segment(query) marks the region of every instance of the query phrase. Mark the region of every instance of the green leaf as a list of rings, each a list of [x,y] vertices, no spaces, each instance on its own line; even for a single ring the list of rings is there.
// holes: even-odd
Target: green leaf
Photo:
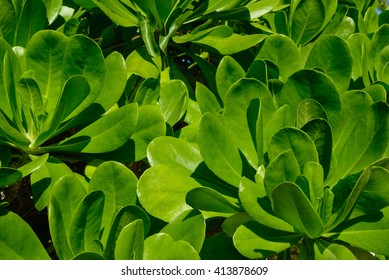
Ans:
[[[147,11],[147,15],[145,16],[140,12],[138,12],[137,16],[142,37],[148,52],[152,57],[156,57],[160,55],[158,46],[155,40],[155,33],[157,26],[156,20],[153,14],[149,8]]]
[[[300,188],[295,184],[287,182],[279,185],[275,188],[272,194],[273,207],[274,211],[278,216],[286,221],[296,228],[301,233],[306,235],[311,238],[317,238],[324,232],[324,226],[320,218],[313,208],[310,202]]]
[[[105,259],[101,254],[94,252],[84,252],[79,254],[73,258],[71,259],[74,260],[105,260]]]
[[[170,80],[169,82],[163,83],[161,85],[159,103],[162,112],[167,123],[172,126],[178,122],[182,118],[186,111],[188,104],[188,90],[184,82],[180,80]]]
[[[355,206],[352,211],[351,217],[356,217],[377,212],[384,208],[389,206],[389,171],[382,167],[373,167],[371,175],[364,189],[361,193],[356,202]]]
[[[332,133],[331,128],[327,121],[323,119],[316,119],[311,121],[310,121],[304,125],[301,129],[309,135],[315,146],[319,158],[319,162],[323,168],[324,172],[324,178],[326,178],[330,171],[331,160],[332,154]]]
[[[264,181],[265,190],[270,199],[272,198],[272,194],[275,188],[280,184],[284,182],[295,182],[298,177],[301,173],[299,163],[295,155],[291,149],[282,152],[275,158],[271,161],[266,170]]]
[[[105,248],[104,255],[106,259],[115,259],[115,251],[117,247],[116,243],[121,232],[126,226],[136,221],[142,220],[143,231],[142,242],[143,244],[143,238],[147,235],[150,228],[150,220],[146,213],[142,209],[135,205],[127,205],[119,210],[116,214],[112,223],[109,227],[104,229],[104,231],[109,231],[109,235],[106,244]],[[137,225],[132,224],[131,228],[135,227],[136,230],[140,230]],[[127,229],[125,235],[130,234],[131,230]]]
[[[29,175],[38,169],[47,162],[48,158],[49,158],[49,154],[45,154],[41,156],[34,159],[30,162],[26,164],[19,168],[18,167],[18,171],[22,173],[22,177]]]
[[[123,165],[117,162],[111,161],[107,161],[99,165],[93,174],[89,184],[89,192],[96,191],[98,190],[103,192],[105,197],[104,208],[102,223],[102,227],[107,229],[109,228],[113,221],[114,216],[121,207],[132,204],[135,205],[137,200],[136,193],[137,183],[138,181],[133,172]],[[108,230],[103,233],[102,240],[104,242],[108,236]]]
[[[104,206],[104,193],[101,191],[94,191],[85,196],[74,211],[72,219],[70,223],[69,234],[69,241],[71,249],[72,249],[73,255],[77,255],[82,252],[90,251],[95,252],[94,241],[99,240],[101,227],[102,217]]]
[[[302,127],[309,122],[315,119],[322,119],[327,120],[328,118],[326,113],[323,107],[316,100],[312,99],[306,99],[301,101],[298,105],[297,112],[297,117],[296,126],[300,128]]]
[[[137,91],[134,100],[134,102],[138,102],[140,106],[148,104],[157,104],[158,98],[159,98],[160,88],[160,83],[159,79],[151,78],[147,78],[142,82]]]
[[[258,44],[265,39],[267,35],[262,34],[258,34],[242,35],[234,33],[232,29],[225,25],[220,25],[194,34],[188,34],[181,36],[177,36],[173,37],[173,41],[180,44],[182,43],[191,42],[197,44],[201,46],[205,46],[215,50],[223,55],[229,55],[237,53],[243,51],[252,47]]]
[[[5,260],[51,260],[45,249],[29,225],[25,222],[16,214],[0,207],[0,259]]]
[[[118,1],[106,0],[93,0],[94,3],[113,21],[117,24],[125,27],[138,26],[138,21],[136,16],[134,12],[127,8],[126,5]],[[130,8],[136,8],[131,3],[132,7]]]
[[[359,177],[352,190],[344,201],[342,205],[338,211],[332,215],[326,225],[326,231],[330,231],[344,221],[349,214],[352,210],[356,202],[366,186],[370,178],[372,170],[372,167],[367,167],[369,168],[365,169]],[[337,193],[337,185],[332,190],[335,195],[335,200]],[[342,183],[338,186],[342,187]]]
[[[368,57],[369,69],[371,73],[374,73],[375,66],[379,64],[379,55],[382,50],[387,46],[389,45],[389,24],[384,24],[375,31],[371,40],[371,44],[369,49],[368,52]]]
[[[242,173],[242,163],[238,149],[236,146],[230,133],[219,118],[207,113],[201,119],[199,127],[198,142],[201,154],[208,167],[221,179],[234,186],[238,187]]]
[[[0,130],[1,134],[15,146],[23,150],[28,150],[28,147],[30,143],[30,140],[24,135],[10,124],[6,117],[4,113],[0,110]]]
[[[14,7],[14,2],[7,0],[1,2],[2,8],[0,12],[0,32],[2,36],[8,43],[13,45],[14,39],[14,34],[16,29],[17,17],[17,16],[20,12],[21,7],[22,3],[17,3],[17,5],[18,6]]]
[[[343,92],[348,89],[352,72],[352,68],[353,60],[350,48],[346,41],[335,35],[327,35],[319,38],[315,43],[307,59],[305,66],[307,68],[318,68],[323,70],[334,82],[339,93]]]
[[[226,218],[222,225],[223,232],[225,232],[228,236],[233,237],[233,236],[238,228],[240,226],[247,222],[255,220],[247,213],[245,212],[238,212]]]
[[[8,187],[8,185],[10,185],[16,182],[21,179],[23,174],[18,170],[11,168],[5,167],[1,167],[0,170],[0,188],[4,187]]]
[[[143,174],[138,183],[138,188],[137,192],[139,200],[143,207],[152,215],[164,221],[170,221],[182,213],[191,208],[186,204],[185,200],[187,193],[194,188],[200,187],[202,186],[192,178],[171,167],[161,164],[148,168]]]
[[[357,172],[383,157],[387,148],[389,139],[389,108],[387,104],[382,102],[375,103],[370,106],[371,100],[366,93],[358,92],[354,92],[341,97],[345,102],[344,111],[342,115],[342,125],[339,133],[334,138],[334,145],[333,147],[334,155],[337,161],[337,166],[327,181],[329,185],[333,183],[338,178],[344,177],[348,174],[356,173]]]
[[[377,254],[388,255],[389,251],[388,233],[389,231],[389,208],[387,207],[378,212],[360,217],[348,221],[341,224],[331,232],[326,234],[325,236],[346,242],[351,245]]]
[[[212,92],[205,86],[197,81],[196,86],[196,99],[200,108],[202,114],[209,112],[213,114],[217,114],[221,109],[221,107],[217,99],[216,95]]]
[[[53,157],[49,157],[45,164],[31,174],[32,194],[35,205],[38,211],[43,210],[49,203],[50,198],[53,187],[57,181],[61,178],[67,175],[73,175],[73,173],[69,167],[65,164],[59,160]]]
[[[43,0],[44,3],[46,7],[48,20],[49,20],[49,24],[52,24],[57,17],[62,7],[63,1],[64,0]]]
[[[261,179],[256,184],[247,178],[243,177],[241,181],[239,192],[239,197],[243,207],[248,214],[258,222],[265,226],[278,230],[293,232],[294,230],[292,226],[279,218],[275,215],[271,206],[271,203],[265,191],[265,188]]]
[[[367,53],[370,48],[370,41],[366,34],[360,33],[354,33],[346,40],[349,45],[353,59],[352,78],[356,81],[359,77],[363,77],[363,81],[366,86],[370,85],[369,72],[368,74],[369,64],[368,57]]]
[[[256,147],[259,136],[264,138],[267,136],[268,126],[276,109],[271,93],[265,85],[254,79],[241,79],[232,85],[226,93],[224,102],[225,106],[223,114],[223,121],[225,126],[229,128],[231,134],[239,148],[245,156],[252,167],[258,168],[258,155]],[[263,145],[263,151],[267,149],[266,141]],[[258,99],[259,104],[255,105],[253,99]]]
[[[19,46],[25,47],[32,36],[32,35],[48,26],[48,21],[46,13],[46,8],[44,3],[40,0],[31,0],[29,1],[24,1],[22,10],[19,19],[17,23],[17,28],[15,31],[15,38],[14,45]]]
[[[94,103],[101,105],[103,107],[104,111],[108,111],[119,100],[122,95],[126,85],[127,79],[126,65],[123,56],[117,52],[113,52],[105,58],[105,66],[106,72],[103,86],[99,94]]]
[[[357,260],[357,259],[352,252],[346,246],[326,241],[323,239],[316,239],[315,241],[314,239],[313,247],[315,260]]]
[[[318,34],[322,27],[325,21],[325,11],[322,0],[301,0],[295,2],[297,6],[294,11],[293,15],[291,18],[291,38],[295,41],[297,45],[304,45],[314,38]]]
[[[221,61],[217,69],[216,74],[216,82],[218,93],[222,100],[224,101],[226,93],[231,86],[233,84],[237,81],[245,76],[245,73],[242,67],[232,58],[226,55]]]
[[[288,248],[296,242],[302,237],[300,233],[293,233],[279,230],[267,227],[257,222],[251,221],[239,227],[233,237],[234,245],[241,254],[251,259],[263,259],[272,255],[278,254]]]
[[[130,223],[122,229],[117,239],[116,243],[115,256],[115,260],[143,260],[144,234],[144,228],[143,221],[140,219]]]
[[[201,188],[196,188],[189,191],[186,197],[186,203],[192,207],[200,210],[221,213],[226,213],[230,214],[235,213],[240,209],[235,205],[231,204],[223,195],[216,191],[210,188],[204,187],[199,187]]]
[[[284,35],[278,34],[270,34],[266,39],[263,45],[255,59],[269,60],[275,64],[276,64],[280,71],[280,75],[283,81],[287,81],[288,78],[295,72],[302,68],[300,61],[300,53],[296,45],[293,40],[288,37]]]
[[[90,86],[90,93],[87,99],[89,102],[95,100],[99,94],[103,86],[106,73],[104,58],[101,49],[95,41],[83,35],[74,35],[70,40],[65,51],[63,67],[63,78],[66,80],[75,75],[81,75],[86,78]]]
[[[302,131],[296,128],[291,127],[287,127],[278,131],[273,137],[269,145],[268,152],[269,156],[269,160],[272,160],[282,153],[288,150],[292,150],[294,155],[297,160],[301,169],[306,162],[319,162],[318,153],[314,144],[309,135]]]
[[[174,241],[182,240],[187,242],[199,253],[202,247],[205,237],[206,224],[203,215],[197,210],[187,210],[178,216],[173,220],[166,225],[160,232],[168,234],[172,237]]]
[[[71,137],[61,142],[56,146],[50,146],[41,148],[48,151],[51,150],[72,152],[95,153],[99,153],[110,152],[121,147],[123,145],[130,139],[135,129],[138,116],[138,111],[137,104],[133,103],[122,107],[105,115]]]
[[[289,79],[288,79],[280,93],[275,96],[279,107],[288,104],[290,107],[292,119],[296,121],[297,109],[301,101],[308,99],[312,99],[318,102],[324,109],[328,117],[328,121],[331,126],[334,134],[340,122],[341,110],[341,101],[335,85],[331,79],[326,75],[318,71],[306,69],[295,72]]]
[[[43,104],[48,114],[52,114],[54,111],[62,90],[63,84],[63,72],[65,53],[69,40],[65,35],[51,30],[37,32],[31,39],[26,50],[26,64],[27,70],[32,70],[34,74],[34,78],[38,84],[42,96]]]
[[[153,61],[151,56],[147,52],[146,47],[142,47],[133,51],[126,59],[127,73],[127,77],[132,76],[130,75],[135,74],[144,78],[156,78],[160,75],[160,71]]]
[[[180,171],[182,174],[186,174],[189,176],[194,173],[196,169],[203,160],[200,153],[198,149],[188,142],[184,140],[172,137],[164,136],[155,139],[150,143],[147,149],[147,157],[152,167],[158,164],[164,164],[175,169]]]
[[[70,225],[76,209],[78,205],[86,194],[86,192],[84,188],[74,175],[67,175],[63,177],[53,186],[50,201],[48,207],[48,217],[51,237],[57,254],[60,259],[64,260],[73,258],[74,255],[70,248],[69,240],[70,236]]]
[[[149,237],[145,240],[144,247],[144,260],[198,260],[200,259],[197,252],[195,250],[190,244],[182,240],[176,241],[175,242],[171,236],[165,233],[159,233]]]

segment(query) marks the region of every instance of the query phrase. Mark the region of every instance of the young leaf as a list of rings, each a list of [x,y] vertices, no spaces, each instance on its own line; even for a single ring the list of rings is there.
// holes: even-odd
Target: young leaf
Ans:
[[[34,232],[28,224],[16,214],[0,207],[0,259],[5,260],[51,260],[45,249]]]
[[[144,228],[143,221],[140,219],[130,223],[121,230],[116,242],[115,256],[115,260],[143,260],[144,233]]]
[[[357,260],[357,259],[352,252],[347,247],[343,245],[330,242],[327,241],[323,239],[316,239],[313,244],[314,256],[315,260]]]
[[[163,83],[161,85],[159,103],[162,112],[165,118],[166,122],[172,126],[178,122],[182,118],[186,111],[188,104],[188,90],[186,86],[183,81],[179,80],[170,80],[169,82]]]
[[[312,99],[304,99],[298,104],[296,126],[299,128],[303,127],[305,124],[315,119],[321,119],[328,120],[327,114],[326,113],[324,109],[316,100]]]
[[[196,99],[199,105],[202,114],[209,112],[213,114],[217,114],[221,109],[221,107],[217,99],[216,95],[212,92],[205,86],[202,84],[197,82],[196,85]]]

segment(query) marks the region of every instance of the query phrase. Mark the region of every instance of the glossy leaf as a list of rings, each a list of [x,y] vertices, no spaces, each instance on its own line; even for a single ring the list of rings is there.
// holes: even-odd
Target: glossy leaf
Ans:
[[[266,138],[269,123],[276,109],[271,93],[265,85],[253,79],[241,79],[230,87],[226,94],[224,102],[225,108],[223,114],[223,121],[226,127],[230,127],[230,132],[239,148],[245,156],[252,167],[258,168],[258,155],[256,147],[257,141],[262,142],[257,138]],[[267,147],[267,142],[263,143],[263,150],[266,151]],[[252,103],[254,98],[259,100],[258,104]]]
[[[0,207],[0,259],[5,260],[51,260],[45,249],[29,225],[21,218],[16,214]]]
[[[301,101],[308,99],[313,99],[319,103],[324,109],[328,117],[328,121],[334,131],[336,131],[340,121],[341,109],[341,101],[335,85],[331,79],[326,75],[320,72],[313,70],[304,69],[293,74],[285,84],[280,93],[275,96],[279,106],[287,104],[290,106],[291,116],[294,120],[296,119],[297,109]]]
[[[73,173],[69,167],[65,164],[59,160],[53,157],[49,157],[45,164],[31,174],[32,192],[34,202],[36,208],[40,211],[44,209],[49,203],[53,186],[63,177],[67,175],[73,175]]]
[[[51,195],[50,202],[48,206],[48,217],[51,237],[57,254],[60,259],[64,260],[73,258],[74,255],[71,249],[69,241],[70,236],[70,225],[76,209],[78,205],[86,194],[86,191],[80,182],[76,178],[74,175],[69,175],[61,178],[54,186]]]
[[[313,247],[315,260],[356,260],[356,258],[352,252],[346,246],[326,241],[323,239],[315,239]]]
[[[182,213],[190,208],[185,201],[185,197],[190,190],[202,186],[192,178],[171,167],[161,164],[151,167],[143,174],[138,183],[138,188],[137,193],[140,202],[147,211],[147,212],[156,217],[165,221],[170,221]]]
[[[238,228],[233,237],[234,245],[241,254],[251,259],[262,259],[279,253],[283,251],[299,240],[301,238],[301,234],[282,231],[267,227],[260,224],[260,223],[251,221],[246,223]]]
[[[186,174],[189,176],[194,173],[196,169],[203,160],[199,150],[187,141],[173,137],[163,136],[164,137],[159,137],[153,140],[148,147],[147,151],[148,155],[148,159],[152,167],[158,164],[164,164],[171,167],[181,171],[181,173]]]
[[[87,251],[95,251],[93,244],[95,240],[99,240],[103,210],[104,208],[104,193],[101,191],[93,191],[83,198],[83,199],[74,211],[69,230],[69,240],[70,246],[74,255]]]
[[[150,220],[146,213],[142,209],[135,205],[127,205],[119,210],[116,214],[111,225],[104,230],[109,231],[109,235],[105,247],[104,255],[106,259],[115,259],[115,252],[117,247],[116,243],[121,232],[126,226],[134,222],[142,220],[143,231],[142,242],[143,244],[143,238],[147,235],[150,228]],[[136,233],[140,231],[139,227],[138,229],[139,224],[133,224],[130,228],[132,229],[127,229],[123,240],[125,243],[129,234],[131,240],[131,233],[133,233],[133,229],[135,229]],[[122,251],[126,248],[121,248],[122,254],[126,253]],[[137,240],[141,237],[136,236]]]
[[[337,88],[338,92],[343,92],[348,89],[352,72],[352,68],[353,60],[350,49],[346,41],[334,35],[328,35],[322,37],[316,41],[307,59],[305,66],[307,68],[318,68],[323,70],[334,82]]]
[[[339,240],[346,242],[351,245],[377,254],[387,255],[389,251],[389,243],[387,242],[389,227],[388,222],[389,224],[388,214],[389,208],[385,208],[380,211],[369,215],[365,215],[345,222],[340,225],[330,233],[326,234],[326,236],[335,237]]]
[[[168,82],[161,84],[159,103],[162,112],[165,118],[166,122],[172,126],[178,122],[183,116],[186,111],[188,104],[188,90],[186,86],[183,81],[179,80],[172,80]]]
[[[196,188],[189,191],[186,197],[186,203],[195,209],[213,212],[222,213],[236,213],[240,209],[235,205],[230,202],[222,195],[218,192],[210,188],[204,187],[199,187],[201,188]]]
[[[300,233],[308,235],[311,238],[316,238],[322,234],[324,230],[324,226],[320,218],[313,208],[309,200],[298,186],[292,183],[283,183],[275,188],[272,194],[273,206],[274,212],[281,218],[288,222],[297,229]]]
[[[202,114],[209,112],[213,114],[214,114],[218,113],[221,109],[221,107],[219,103],[215,94],[210,91],[207,87],[200,83],[196,83],[196,99],[199,105]],[[220,86],[222,86],[222,83],[220,83]]]
[[[323,107],[316,100],[312,99],[305,99],[299,103],[297,110],[297,119],[296,123],[297,127],[301,128],[302,127],[309,122],[315,119],[322,119],[327,120],[328,118],[326,113]]]
[[[111,161],[107,161],[100,164],[93,174],[89,184],[89,192],[100,190],[104,193],[105,199],[102,226],[103,227],[108,229],[112,223],[115,214],[121,207],[132,204],[136,205],[136,188],[138,180],[137,179],[133,172],[123,165],[119,163]],[[103,241],[108,235],[108,231],[105,231],[103,237]]]
[[[80,152],[87,153],[99,153],[110,152],[121,147],[123,145],[131,138],[133,131],[134,133],[138,115],[138,111],[137,104],[129,104],[109,113],[69,138],[59,143],[60,145],[44,148],[46,150],[50,150],[54,149],[58,151]]]
[[[0,188],[4,187],[8,187],[8,185],[10,185],[16,182],[21,179],[23,174],[19,171],[13,168],[1,167],[0,170]]]
[[[199,260],[198,254],[195,250],[190,244],[182,240],[176,241],[175,242],[171,236],[165,233],[159,233],[149,237],[145,240],[144,247],[144,260]]]
[[[270,143],[268,151],[269,155],[269,159],[272,160],[282,153],[288,150],[292,150],[293,153],[299,164],[301,169],[305,163],[310,162],[319,162],[318,154],[315,146],[311,138],[304,132],[298,129],[290,127],[288,127],[280,130],[274,135]]]
[[[201,154],[208,167],[220,178],[230,184],[238,188],[242,172],[242,160],[241,162],[239,151],[235,144],[231,135],[220,119],[208,113],[201,118],[199,130],[198,142]]]
[[[265,191],[262,179],[256,183],[255,183],[244,177],[243,177],[241,181],[239,192],[239,197],[243,207],[248,214],[258,222],[265,226],[278,230],[293,232],[294,230],[292,226],[286,222],[282,220],[275,215],[271,206],[271,203]]]
[[[216,74],[216,82],[218,93],[222,100],[224,101],[226,93],[231,86],[233,84],[237,81],[245,76],[245,73],[242,67],[232,58],[226,55],[221,61],[217,69]]]
[[[140,218],[130,223],[122,229],[117,239],[116,243],[115,256],[115,260],[142,260],[143,258],[144,229],[143,222]]]
[[[199,253],[202,247],[205,237],[205,233],[206,227],[205,220],[202,214],[197,210],[187,210],[166,225],[160,232],[168,234],[172,237],[174,241],[182,240],[187,242]]]
[[[293,40],[288,37],[284,35],[278,34],[272,34],[267,37],[265,41],[256,58],[257,59],[269,60],[276,64],[280,71],[280,75],[283,81],[286,81],[289,77],[291,75],[302,67],[300,64],[300,54],[298,49],[296,45]]]
[[[297,45],[304,45],[312,39],[318,34],[322,27],[325,21],[325,9],[321,0],[301,0],[295,2],[297,6],[294,11],[293,16],[291,20],[291,38],[295,41]]]

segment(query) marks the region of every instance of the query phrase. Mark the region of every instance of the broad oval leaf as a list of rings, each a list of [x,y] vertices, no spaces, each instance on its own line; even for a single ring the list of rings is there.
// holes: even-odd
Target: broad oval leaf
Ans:
[[[320,218],[313,208],[309,200],[298,186],[292,183],[282,183],[275,188],[272,194],[273,207],[274,211],[278,216],[286,221],[296,228],[300,233],[306,235],[310,238],[317,238],[324,232],[324,226]]]
[[[199,253],[202,247],[205,237],[206,226],[204,218],[200,211],[196,210],[187,210],[173,220],[168,223],[160,232],[168,234],[172,237],[174,241],[182,240],[187,242]]]
[[[144,228],[143,221],[140,219],[130,223],[123,228],[120,233],[117,239],[116,243],[115,256],[115,260],[143,260],[144,234]]]
[[[185,199],[187,194],[190,190],[202,186],[192,178],[185,174],[180,173],[179,171],[163,164],[159,164],[150,168],[143,174],[138,183],[138,187],[137,192],[139,200],[143,207],[152,215],[164,221],[170,221],[191,207],[186,204]]]
[[[230,133],[219,118],[207,112],[201,119],[199,127],[198,142],[201,154],[208,167],[219,177],[223,180],[232,185],[238,187],[242,173],[242,163],[238,149],[234,142]]]
[[[16,214],[3,208],[0,208],[0,259],[5,260],[51,260],[45,249],[32,229],[26,222]]]
[[[196,169],[203,160],[201,156],[200,151],[194,146],[188,142],[184,140],[177,138],[167,136],[163,136],[155,139],[150,143],[147,149],[148,159],[152,167],[158,164],[164,164],[179,170],[183,173],[189,176],[194,173]]]
[[[200,259],[195,249],[187,242],[182,240],[174,241],[172,237],[168,234],[164,233],[159,233],[149,237],[145,240],[144,247],[144,260],[198,260]]]
[[[333,35],[327,35],[322,37],[321,37],[315,42],[313,47],[310,52],[305,65],[306,68],[318,68],[323,70],[334,82],[339,93],[343,92],[348,89],[352,72],[353,59],[349,45],[344,40],[337,36]]]
[[[165,118],[166,122],[172,126],[178,122],[182,118],[185,113],[187,109],[189,96],[188,95],[188,90],[184,82],[180,80],[170,80],[169,82],[163,83],[161,85],[159,103],[162,112]]]
[[[216,72],[216,84],[219,96],[223,102],[225,100],[225,96],[229,88],[237,81],[245,76],[245,73],[243,69],[236,60],[229,56],[225,56],[220,62]]]
[[[335,132],[340,122],[341,110],[342,106],[339,94],[333,81],[324,73],[314,70],[305,69],[296,72],[288,79],[280,93],[275,96],[279,107],[286,104],[290,106],[292,120],[296,120],[297,110],[299,105],[303,100],[312,99],[318,102],[324,109],[327,115],[329,124],[330,124],[334,132]]]
[[[272,255],[278,254],[288,248],[300,239],[303,236],[299,233],[287,232],[267,227],[257,222],[249,221],[238,228],[233,237],[234,245],[241,254],[251,259],[263,259]]]

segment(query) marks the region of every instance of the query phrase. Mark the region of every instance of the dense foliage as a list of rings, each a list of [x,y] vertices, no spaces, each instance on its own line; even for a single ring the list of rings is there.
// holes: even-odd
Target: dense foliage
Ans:
[[[362,0],[0,0],[0,259],[354,259],[387,259],[389,253],[389,1]]]

